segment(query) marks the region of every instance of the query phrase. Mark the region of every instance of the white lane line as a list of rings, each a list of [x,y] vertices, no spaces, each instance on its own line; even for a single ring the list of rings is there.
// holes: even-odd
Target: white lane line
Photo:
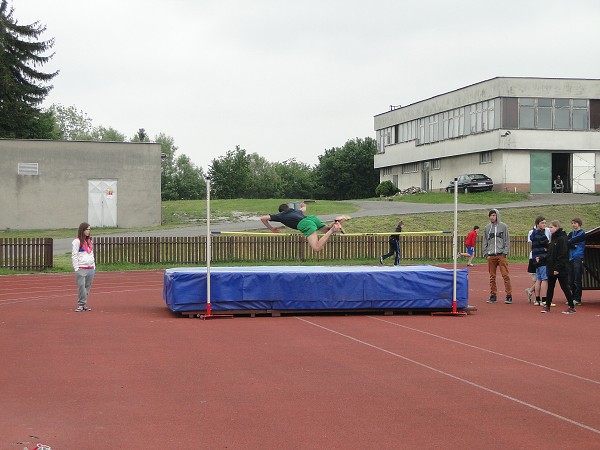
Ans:
[[[299,320],[311,325],[348,339],[366,346],[396,357],[419,366],[474,387],[493,394],[521,405],[543,413],[600,435],[600,430],[589,426],[553,412],[524,401],[465,379],[436,368],[404,356],[351,336],[345,334],[324,326],[315,323],[300,317],[295,317]]]
[[[12,299],[0,300],[0,306],[12,304],[23,303],[31,301],[52,299],[55,298],[63,298],[72,297],[77,295],[77,290],[72,290],[74,291],[70,293],[66,293],[62,295],[41,296],[31,297],[18,298]],[[147,289],[130,289],[114,291],[91,291],[90,295],[108,294],[119,293],[133,292],[150,291],[156,291],[156,288],[149,288]]]
[[[367,316],[372,319],[380,321],[388,324],[424,334],[433,337],[450,342],[491,354],[513,360],[525,364],[574,378],[584,381],[600,385],[600,381],[591,379],[567,372],[562,371],[557,369],[539,364],[501,353],[452,339],[448,338],[425,331],[399,324],[386,320],[371,316]]]
[[[0,296],[9,295],[25,291],[34,292],[41,292],[62,291],[65,289],[71,289],[76,283],[70,283],[64,285],[42,286],[21,286],[13,288],[0,289]],[[102,287],[107,288],[118,288],[124,286],[128,287],[145,286],[145,287],[149,286],[164,287],[163,283],[147,283],[140,281],[135,281],[137,282],[124,284],[118,283],[101,283]]]

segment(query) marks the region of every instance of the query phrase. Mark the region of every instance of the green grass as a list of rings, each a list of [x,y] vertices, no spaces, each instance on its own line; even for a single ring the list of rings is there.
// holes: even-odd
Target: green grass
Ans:
[[[573,205],[551,205],[539,207],[528,207],[510,208],[503,210],[499,208],[501,220],[508,225],[511,235],[526,235],[533,226],[536,216],[543,215],[548,220],[559,220],[566,232],[571,230],[570,222],[572,218],[579,217],[583,219],[584,229],[588,230],[599,225],[600,209],[600,203],[593,204]],[[352,219],[344,224],[345,232],[386,232],[394,229],[400,219],[404,221],[404,231],[453,231],[454,215],[451,211],[440,213],[430,213],[373,217],[360,217]],[[458,235],[465,235],[477,224],[482,230],[489,221],[487,207],[485,210],[461,211],[458,215]]]
[[[226,218],[237,222],[241,216],[259,216],[276,213],[280,204],[292,201],[302,201],[303,199],[284,200],[280,199],[233,199],[229,200],[211,200],[210,204],[211,210],[211,220],[216,220]],[[162,203],[162,213],[163,227],[180,226],[206,222],[206,200],[185,200],[183,201],[166,201]],[[360,209],[350,202],[343,202],[323,200],[307,202],[309,213],[315,215],[340,214],[350,214]]]

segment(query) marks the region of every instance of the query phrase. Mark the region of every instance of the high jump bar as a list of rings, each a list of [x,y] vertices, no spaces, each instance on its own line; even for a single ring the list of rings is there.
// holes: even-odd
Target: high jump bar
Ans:
[[[429,235],[448,234],[452,234],[452,231],[429,231],[407,232],[400,232],[396,233],[392,231],[386,232],[376,232],[354,233],[339,233],[339,236],[371,236],[384,235],[386,236],[394,234],[403,235]],[[260,236],[286,236],[297,235],[300,233],[280,233],[258,232],[229,231],[228,231],[211,231],[211,234],[220,235],[237,235]]]

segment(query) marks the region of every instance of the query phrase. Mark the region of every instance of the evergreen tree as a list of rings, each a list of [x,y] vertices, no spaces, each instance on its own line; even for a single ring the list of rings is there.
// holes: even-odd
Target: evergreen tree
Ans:
[[[13,138],[56,138],[56,132],[50,112],[42,112],[38,106],[48,94],[52,87],[48,84],[59,72],[45,73],[35,69],[52,59],[53,54],[44,54],[54,46],[54,39],[39,42],[39,38],[47,29],[37,21],[29,25],[20,25],[17,20],[13,17],[14,9],[8,6],[8,0],[0,0],[0,137]]]

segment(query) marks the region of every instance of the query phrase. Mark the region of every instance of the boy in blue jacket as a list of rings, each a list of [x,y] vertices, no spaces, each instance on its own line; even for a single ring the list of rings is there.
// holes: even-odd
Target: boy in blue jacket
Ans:
[[[582,224],[582,219],[578,217],[571,220],[572,231],[568,233],[569,257],[568,269],[569,275],[569,283],[573,296],[574,303],[576,306],[581,305],[582,295],[582,279],[584,258],[585,240],[585,231],[581,228]]]

